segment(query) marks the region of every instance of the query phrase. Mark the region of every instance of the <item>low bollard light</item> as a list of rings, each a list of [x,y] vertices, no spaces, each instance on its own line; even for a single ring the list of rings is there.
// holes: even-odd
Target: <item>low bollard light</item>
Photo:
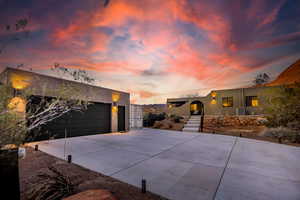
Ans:
[[[146,193],[146,180],[144,179],[143,178],[141,184],[142,182],[142,193]]]
[[[35,151],[38,151],[38,145],[35,145],[35,149],[34,147]]]
[[[71,163],[72,161],[72,155],[68,155],[67,159],[68,163]]]

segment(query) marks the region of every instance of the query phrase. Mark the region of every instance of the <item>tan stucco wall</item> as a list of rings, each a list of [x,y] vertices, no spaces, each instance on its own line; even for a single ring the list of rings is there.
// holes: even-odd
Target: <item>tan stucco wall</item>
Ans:
[[[210,92],[207,96],[202,97],[182,98],[167,99],[167,103],[179,101],[186,101],[186,103],[179,107],[174,107],[170,108],[168,107],[168,113],[173,114],[184,116],[186,115],[190,115],[190,105],[193,101],[200,100],[204,105],[204,111],[205,115],[236,115],[238,109],[244,109],[246,114],[254,115],[258,115],[263,114],[263,107],[268,104],[268,99],[270,96],[270,90],[279,87],[261,87],[257,88],[240,88],[236,89],[220,90],[214,91],[216,94],[215,100],[216,99],[215,104],[211,104],[213,98]],[[258,96],[259,106],[257,107],[246,107],[245,102],[246,96]],[[222,102],[222,97],[233,97],[233,107],[223,107]]]
[[[177,115],[184,117],[188,117],[190,114],[190,103],[188,102],[179,107],[171,107],[173,108],[168,107],[167,110],[167,114],[172,115],[172,114]]]
[[[112,94],[119,94],[119,99],[117,105],[125,106],[125,130],[128,131],[129,129],[129,116],[130,94],[128,93],[118,91],[96,86],[81,83],[73,81],[65,80],[57,78],[34,73],[21,70],[8,68],[0,74],[0,81],[5,84],[10,84],[14,85],[18,87],[24,87],[28,90],[34,95],[57,96],[57,92],[56,89],[60,88],[62,84],[67,84],[72,88],[76,90],[74,98],[87,100],[93,102],[109,103],[112,104]],[[118,119],[117,112],[111,111],[111,128],[112,132],[116,132],[118,128]]]

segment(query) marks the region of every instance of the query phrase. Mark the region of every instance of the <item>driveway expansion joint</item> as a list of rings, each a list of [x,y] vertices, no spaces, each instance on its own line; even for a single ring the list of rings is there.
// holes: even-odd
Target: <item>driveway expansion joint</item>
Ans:
[[[219,181],[217,187],[213,196],[212,200],[215,200],[216,198],[216,196],[222,181],[226,170],[228,165],[231,158],[232,153],[237,142],[238,138],[239,137],[235,137],[235,138],[234,142],[230,151],[227,159],[223,170]]]

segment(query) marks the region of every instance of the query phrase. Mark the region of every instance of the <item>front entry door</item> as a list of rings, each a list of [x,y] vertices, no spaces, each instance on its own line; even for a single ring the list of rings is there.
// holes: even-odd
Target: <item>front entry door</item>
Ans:
[[[125,131],[125,106],[118,106],[118,129],[119,133],[121,131]]]

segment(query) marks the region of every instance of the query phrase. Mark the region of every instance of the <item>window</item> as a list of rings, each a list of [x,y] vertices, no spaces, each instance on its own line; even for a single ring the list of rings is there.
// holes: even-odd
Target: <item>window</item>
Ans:
[[[222,99],[222,103],[223,107],[232,107],[233,105],[233,97],[223,97]]]
[[[258,100],[257,96],[246,96],[246,106],[249,107],[257,107],[258,105]]]

